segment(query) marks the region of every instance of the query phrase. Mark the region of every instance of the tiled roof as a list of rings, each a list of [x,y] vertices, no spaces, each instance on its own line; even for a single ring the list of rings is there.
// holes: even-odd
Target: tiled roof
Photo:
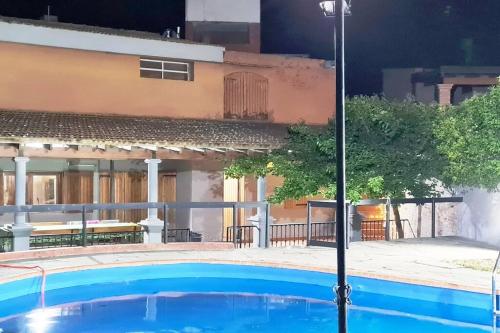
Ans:
[[[284,143],[288,132],[286,125],[261,122],[217,120],[176,119],[101,115],[24,111],[0,110],[0,142],[11,143],[41,142],[46,144],[55,143],[90,145],[104,144],[115,145],[150,145],[184,147],[222,148],[245,149],[270,149],[279,147]]]
[[[173,42],[193,44],[202,44],[183,39],[171,38],[165,38],[159,33],[155,33],[143,31],[121,29],[102,27],[79,24],[68,23],[29,19],[12,17],[0,16],[0,21],[8,23],[13,23],[30,25],[51,28],[69,30],[101,34],[137,38],[143,39],[162,40]]]

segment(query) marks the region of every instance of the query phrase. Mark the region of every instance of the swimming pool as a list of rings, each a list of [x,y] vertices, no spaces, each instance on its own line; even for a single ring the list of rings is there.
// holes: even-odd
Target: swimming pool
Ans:
[[[15,281],[0,285],[0,333],[22,332],[52,333],[59,332],[167,332],[171,333],[232,332],[335,332],[337,315],[332,289],[337,277],[332,274],[308,271],[249,266],[193,263],[99,269],[60,273],[48,275],[44,308],[38,308],[40,279],[34,278]],[[352,302],[349,314],[350,332],[454,332],[462,333],[492,332],[491,300],[489,295],[455,290],[422,286],[352,276],[349,280],[353,287]]]

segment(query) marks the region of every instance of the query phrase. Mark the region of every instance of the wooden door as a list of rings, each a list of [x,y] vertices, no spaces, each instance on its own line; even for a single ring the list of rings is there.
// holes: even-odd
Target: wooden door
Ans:
[[[241,202],[245,201],[244,186],[245,182],[243,177],[239,179],[224,179],[224,192],[223,196],[225,202]],[[224,226],[223,235],[224,239],[227,239],[228,232],[228,228],[233,226],[233,209],[224,209],[223,215]],[[242,209],[237,215],[237,225],[245,225],[245,213]]]
[[[61,195],[62,193],[62,203],[65,204],[93,203],[93,176],[92,172],[67,171],[63,173],[62,178]]]
[[[176,175],[169,173],[159,173],[158,200],[160,202],[176,202]],[[175,224],[175,210],[171,209],[168,213],[168,219],[171,229]],[[159,210],[159,218],[163,220],[163,210]],[[147,187],[146,192],[147,194]]]
[[[12,173],[3,173],[2,182],[2,201],[3,205],[14,205],[15,203],[15,175]]]
[[[110,203],[110,174],[100,173],[99,176],[99,203],[106,204],[106,203]],[[111,212],[106,210],[100,210],[99,213],[99,219],[103,220],[112,218],[111,217]]]

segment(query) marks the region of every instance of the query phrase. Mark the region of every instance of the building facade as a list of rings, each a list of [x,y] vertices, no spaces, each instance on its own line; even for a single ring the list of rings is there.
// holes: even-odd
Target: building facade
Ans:
[[[0,17],[0,173],[0,201],[4,204],[46,204],[144,202],[151,200],[151,185],[147,177],[153,172],[158,174],[157,201],[256,201],[256,179],[234,180],[224,178],[223,167],[227,161],[243,154],[259,154],[280,146],[287,137],[287,125],[301,121],[317,125],[325,124],[334,113],[334,69],[322,60],[260,54],[260,12],[259,1],[246,1],[250,9],[242,16],[220,12],[227,1],[187,1],[186,22],[188,40],[135,31],[127,31],[54,22]],[[204,235],[207,240],[216,240],[232,217],[223,211],[203,212],[195,210],[174,212],[170,218],[172,226],[189,228]],[[279,220],[305,219],[305,206],[292,204],[287,212],[283,207],[274,207],[272,213]],[[101,213],[96,219],[113,218],[121,221],[138,222],[147,217],[146,211]],[[70,214],[53,215],[34,214],[19,217],[19,222],[56,221],[76,219]],[[12,217],[1,216],[1,223],[12,223]],[[239,223],[243,223],[249,213],[241,214]],[[218,42],[227,37],[227,44]]]
[[[437,69],[423,68],[389,68],[383,70],[383,95],[390,99],[403,100],[409,97],[423,103],[437,103],[444,106],[449,105],[456,105],[477,94],[484,94],[490,86],[497,84],[500,73],[500,67],[449,66],[443,66]]]

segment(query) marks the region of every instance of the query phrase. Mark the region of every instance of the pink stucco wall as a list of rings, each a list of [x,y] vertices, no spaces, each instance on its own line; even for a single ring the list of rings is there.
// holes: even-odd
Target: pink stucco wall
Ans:
[[[324,123],[333,115],[334,97],[334,70],[325,68],[323,61],[239,52],[226,52],[225,63],[195,62],[194,81],[178,81],[141,78],[139,74],[139,57],[135,56],[0,42],[0,108],[60,112],[155,116],[182,118],[222,118],[224,107],[224,75],[234,72],[248,71],[260,74],[269,80],[269,112],[271,121],[282,123],[292,123],[302,120],[316,124]]]

